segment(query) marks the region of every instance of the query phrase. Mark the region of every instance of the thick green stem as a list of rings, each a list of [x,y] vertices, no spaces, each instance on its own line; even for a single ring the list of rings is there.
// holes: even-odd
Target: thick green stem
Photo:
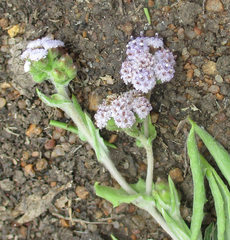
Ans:
[[[67,104],[61,109],[67,113],[67,114],[73,121],[76,124],[77,128],[81,130],[81,132],[84,136],[90,145],[95,149],[93,138],[91,135],[89,130],[76,110],[72,102],[71,104]],[[104,152],[102,152],[102,156],[101,159],[98,159],[106,168],[114,178],[127,193],[132,194],[136,194],[136,192],[132,189],[121,175],[117,170],[112,161],[110,157]],[[67,99],[70,100],[69,96],[68,95],[64,86],[57,85],[56,87],[57,93],[63,96]],[[103,149],[100,150],[103,151]]]

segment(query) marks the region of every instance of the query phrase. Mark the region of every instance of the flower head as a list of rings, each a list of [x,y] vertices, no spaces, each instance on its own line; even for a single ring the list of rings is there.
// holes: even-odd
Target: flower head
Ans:
[[[107,122],[112,118],[118,128],[130,128],[135,124],[136,120],[136,115],[141,119],[146,118],[152,108],[148,100],[142,96],[139,92],[135,90],[130,90],[132,91],[126,92],[119,96],[115,95],[110,96],[100,105],[96,114],[95,115],[96,124],[100,129],[107,126]]]
[[[122,64],[120,72],[122,78],[125,84],[132,83],[135,89],[144,93],[148,93],[156,84],[157,80],[164,82],[170,81],[173,78],[175,70],[174,69],[175,62],[173,54],[168,50],[163,49],[163,40],[156,35],[155,37],[143,37],[143,33],[141,36],[131,40],[127,45],[127,58]]]

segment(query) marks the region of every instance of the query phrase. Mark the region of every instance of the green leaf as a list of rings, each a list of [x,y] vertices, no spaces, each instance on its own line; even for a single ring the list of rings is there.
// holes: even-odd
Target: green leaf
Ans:
[[[149,12],[147,8],[144,8],[144,12],[146,17],[148,21],[148,24],[151,25],[151,18]]]
[[[62,96],[58,94],[55,94],[50,97],[52,98],[50,98],[46,96],[37,89],[37,93],[40,98],[42,101],[43,102],[47,105],[51,107],[56,107],[60,108],[64,105],[66,104],[70,104],[72,102],[68,100],[67,100]]]
[[[103,154],[109,155],[109,151],[107,147],[104,142],[104,139],[100,136],[99,129],[96,128],[93,123],[89,116],[85,112],[85,118],[87,122],[88,127],[92,137],[93,138],[94,148],[98,161],[101,162],[101,160],[104,156]]]
[[[105,199],[112,203],[114,207],[116,207],[123,203],[130,203],[135,199],[140,196],[141,196],[141,194],[129,195],[126,191],[121,188],[119,189],[115,189],[110,187],[98,185],[100,184],[97,181],[94,186],[96,193],[96,195]]]
[[[112,240],[119,240],[111,234],[110,237],[111,235]]]
[[[205,233],[204,240],[218,240],[217,235],[217,230],[216,226],[213,222],[206,228]]]
[[[224,206],[225,222],[225,238],[223,239],[228,239],[228,238],[230,235],[230,193],[227,187],[221,179],[215,170],[205,159],[202,155],[200,155],[200,159],[201,159],[203,166],[204,164],[205,169],[209,169],[212,173],[219,189],[224,202]],[[218,218],[217,221],[218,223]]]
[[[199,136],[202,140],[215,160],[222,173],[227,180],[230,186],[230,176],[229,172],[230,168],[230,156],[229,154],[220,143],[219,143],[208,133],[203,129],[201,128],[190,119],[189,120],[190,122],[194,128],[194,129]]]
[[[133,201],[141,196],[144,200],[152,202],[153,201],[154,203],[154,198],[145,194],[145,184],[144,180],[140,179],[139,180],[136,184],[130,184],[130,187],[137,192],[138,192],[138,194],[130,195],[123,189],[122,188],[118,189],[116,189],[106,186],[101,186],[97,181],[94,186],[96,193],[96,195],[105,199],[109,201],[113,204],[114,207],[116,207],[123,203],[132,203]]]
[[[205,202],[206,202],[205,192],[204,181],[204,172],[203,174],[199,153],[196,143],[195,136],[194,128],[192,127],[189,134],[187,142],[188,153],[190,160],[190,164],[192,172],[193,179],[194,185],[193,209],[193,212],[191,224],[191,230],[192,234],[191,236],[191,240],[197,240],[200,233],[202,223],[204,215],[204,210],[203,212]]]
[[[217,216],[217,226],[218,240],[225,240],[224,234],[225,230],[225,219],[224,206],[224,202],[221,193],[219,189],[216,181],[213,175],[211,170],[207,169],[206,172],[206,176],[209,182],[209,187],[210,185],[211,190],[214,200],[215,208]]]
[[[85,113],[83,112],[81,107],[78,101],[74,95],[72,95],[72,99],[74,107],[80,116],[82,120],[86,125],[87,123],[87,122],[85,118]]]

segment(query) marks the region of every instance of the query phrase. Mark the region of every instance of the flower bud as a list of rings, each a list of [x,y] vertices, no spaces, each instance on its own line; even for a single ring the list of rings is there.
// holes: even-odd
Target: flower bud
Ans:
[[[50,61],[46,58],[45,58],[43,59],[42,59],[36,62],[34,60],[32,63],[33,67],[37,68],[35,69],[44,70],[46,68],[49,62]]]
[[[67,79],[68,79],[67,75],[63,72],[56,68],[51,71],[51,75],[53,78],[54,82],[58,83],[59,84],[65,84]]]
[[[40,83],[45,80],[49,78],[48,77],[47,73],[43,72],[39,73],[40,74],[34,75],[32,74],[31,71],[30,72],[33,77],[34,81],[37,81],[35,82]]]
[[[67,54],[63,55],[62,55],[60,59],[59,59],[57,63],[57,67],[62,70],[64,70],[71,66],[73,63],[73,61],[71,57]]]
[[[77,73],[77,68],[73,63],[72,65],[65,69],[65,72],[68,77],[69,80],[71,80],[76,77]]]

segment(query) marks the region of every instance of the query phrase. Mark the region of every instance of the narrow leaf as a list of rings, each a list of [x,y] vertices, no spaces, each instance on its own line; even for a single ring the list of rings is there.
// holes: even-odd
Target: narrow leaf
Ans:
[[[205,159],[201,154],[200,157],[201,161],[205,168],[211,170],[214,177],[218,187],[221,193],[224,203],[225,225],[225,239],[227,239],[230,235],[230,193],[227,187],[219,176],[215,170]]]
[[[192,172],[194,187],[193,208],[193,212],[191,224],[191,230],[192,234],[191,236],[191,240],[197,240],[200,233],[200,231],[204,214],[203,208],[206,201],[205,193],[204,180],[204,175],[203,173],[199,155],[195,139],[195,135],[194,128],[192,127],[189,134],[187,142],[188,153],[190,160],[190,164]]]
[[[212,170],[207,169],[206,172],[206,176],[209,182],[209,187],[210,185],[211,190],[214,200],[215,208],[217,216],[217,226],[218,240],[225,240],[224,234],[225,230],[225,219],[224,206],[224,202],[221,193],[219,189],[216,181],[211,171]]]
[[[149,12],[147,8],[144,8],[144,12],[146,17],[148,21],[148,24],[151,25],[151,18]]]
[[[62,106],[66,104],[70,104],[72,102],[70,101],[65,99],[65,98],[58,94],[55,94],[50,98],[46,96],[37,89],[37,93],[39,97],[42,101],[43,102],[47,105],[51,107],[56,107],[61,108]]]
[[[216,224],[215,226],[213,222],[206,228],[205,233],[204,240],[218,240],[217,235],[217,231]]]
[[[190,122],[194,128],[194,129],[199,136],[202,140],[215,160],[222,173],[225,177],[230,185],[230,176],[229,172],[230,166],[230,157],[229,153],[225,150],[223,146],[214,139],[211,135],[201,128],[190,119],[189,120]]]

